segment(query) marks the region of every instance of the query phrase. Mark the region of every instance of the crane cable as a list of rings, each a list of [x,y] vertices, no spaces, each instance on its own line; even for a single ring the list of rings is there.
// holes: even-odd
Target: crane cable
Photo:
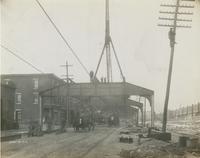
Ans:
[[[45,14],[46,16],[49,20],[55,29],[62,39],[67,46],[73,54],[83,68],[88,75],[89,75],[89,71],[87,69],[81,61],[77,54],[75,52],[65,38],[60,31],[56,25],[47,13],[44,8],[39,1],[40,0],[35,0],[39,6]]]
[[[12,51],[8,48],[1,44],[0,44],[2,48],[6,49],[5,50],[13,55],[28,65],[37,71],[41,73],[45,73],[43,71],[34,66],[34,65],[23,58],[21,57],[17,54]]]

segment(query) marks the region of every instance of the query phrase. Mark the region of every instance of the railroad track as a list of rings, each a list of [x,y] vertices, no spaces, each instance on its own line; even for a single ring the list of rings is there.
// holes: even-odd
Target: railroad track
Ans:
[[[120,129],[116,129],[114,130],[113,130],[101,139],[95,143],[93,143],[95,144],[91,146],[88,150],[78,157],[76,158],[84,158],[85,157],[94,149],[105,140],[115,132],[119,130]]]
[[[52,137],[54,138],[52,139],[51,135],[49,135],[46,137],[41,137],[40,143],[37,143],[37,141],[35,141],[31,143],[33,145],[29,145],[22,150],[14,154],[9,156],[10,158],[14,158],[23,157],[25,154],[27,158],[32,157],[34,156],[29,155],[33,153],[29,151],[34,151],[38,158],[44,158],[48,157],[48,155],[52,154],[58,150],[58,147],[60,148],[65,147],[64,144],[66,141],[71,144],[78,142],[84,139],[86,139],[88,134],[84,137],[76,140],[77,135],[76,134],[72,135],[67,135],[72,133],[65,133],[58,135],[58,137]],[[56,149],[49,145],[53,143],[58,144],[60,144],[59,145]],[[49,142],[43,141],[46,139],[51,139],[51,141]],[[66,134],[66,137],[62,137],[62,141],[61,138],[57,138]],[[30,141],[34,138],[32,136],[29,141]],[[40,137],[35,137],[36,139]],[[50,151],[52,152],[47,152]]]
[[[66,138],[61,141],[57,142],[59,143],[63,143],[67,141],[69,141],[67,142],[69,143],[62,146],[58,148],[60,149],[54,149],[53,151],[46,153],[39,158],[47,158],[51,155],[55,154],[55,153],[59,151],[57,150],[68,149],[69,149],[69,147],[77,143],[86,139],[88,139],[88,137],[86,136],[90,134],[86,133],[88,134],[85,136],[79,139],[76,140],[72,139],[77,137],[77,135],[74,135]],[[70,137],[70,142],[69,140]]]
[[[104,131],[102,131],[98,133],[88,132],[90,133],[80,133],[82,134],[87,134],[82,137],[78,139],[75,140],[73,139],[77,137],[77,135],[73,135],[71,138],[70,136],[70,141],[68,140],[69,138],[66,138],[66,139],[61,141],[63,144],[66,140],[67,140],[67,143],[68,144],[64,144],[60,145],[60,147],[56,149],[53,149],[53,151],[49,152],[46,153],[41,156],[39,156],[37,157],[44,158],[48,158],[55,157],[55,155],[60,158],[66,156],[72,157],[70,156],[75,153],[72,152],[76,152],[74,151],[74,147],[76,147],[76,145],[83,144],[83,146],[87,146],[88,148],[84,151],[77,151],[78,152],[74,154],[79,154],[79,155],[74,157],[79,158],[83,158],[89,154],[92,150],[100,144],[117,130],[118,129],[113,129],[107,134],[101,138],[99,139],[95,142],[89,142],[88,144],[87,140],[91,139],[93,137],[101,137],[101,136]],[[83,142],[86,141],[87,143]],[[79,132],[78,134],[80,134]],[[59,141],[58,143],[60,143]]]

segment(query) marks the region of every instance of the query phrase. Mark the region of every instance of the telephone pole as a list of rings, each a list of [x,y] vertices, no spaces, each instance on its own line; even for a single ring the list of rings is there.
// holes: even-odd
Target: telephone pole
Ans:
[[[66,96],[66,101],[67,105],[66,103],[67,118],[67,127],[69,127],[69,113],[70,103],[69,88],[70,88],[69,81],[71,78],[68,77],[73,75],[69,75],[69,67],[73,66],[71,65],[69,65],[67,60],[66,59],[66,64],[65,65],[61,65],[61,67],[65,67],[66,69],[66,76],[65,74],[66,78],[67,85]]]
[[[176,41],[176,29],[179,28],[191,28],[191,26],[189,25],[184,25],[179,23],[183,22],[192,22],[192,20],[190,19],[181,18],[182,15],[186,16],[189,15],[193,15],[193,13],[192,12],[180,11],[186,9],[190,9],[194,8],[194,6],[190,4],[182,4],[182,2],[193,2],[196,0],[174,0],[175,2],[175,4],[161,4],[160,6],[163,8],[170,8],[174,10],[172,11],[160,11],[160,14],[165,15],[172,16],[174,17],[159,17],[159,20],[164,21],[171,22],[171,24],[158,24],[158,26],[165,27],[170,27],[169,33],[168,33],[170,44],[171,52],[170,56],[170,60],[168,74],[167,84],[165,100],[164,107],[163,118],[163,122],[162,131],[165,132],[166,132],[167,119],[168,105],[170,89],[172,72],[173,64],[174,53]]]

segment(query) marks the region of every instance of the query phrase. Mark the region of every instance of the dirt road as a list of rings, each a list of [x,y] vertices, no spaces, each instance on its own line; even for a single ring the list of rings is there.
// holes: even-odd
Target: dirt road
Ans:
[[[1,154],[2,158],[120,158],[119,154],[123,157],[127,157],[127,153],[138,158],[138,154],[141,157],[153,157],[158,158],[163,157],[176,156],[182,154],[180,158],[186,157],[191,158],[191,157],[191,153],[193,157],[199,157],[200,153],[196,152],[192,152],[177,148],[177,146],[174,146],[174,143],[170,143],[164,142],[150,138],[143,138],[139,141],[137,132],[133,132],[138,128],[116,128],[100,127],[96,127],[95,131],[89,132],[75,132],[71,129],[66,132],[67,133],[57,134],[53,133],[45,135],[41,137],[25,137],[21,139],[14,141],[4,142],[1,144],[2,150]],[[129,134],[133,139],[133,143],[119,143],[119,132],[127,130],[134,131]],[[187,154],[190,154],[188,157]]]
[[[116,154],[118,154],[120,150],[120,146],[115,144],[118,142],[118,138],[119,128],[97,127],[95,131],[89,132],[83,132],[75,133],[72,129],[65,133],[57,135],[54,133],[45,135],[41,137],[34,137],[28,138],[26,137],[19,140],[7,142],[2,142],[2,157],[5,158],[97,158],[120,157]]]

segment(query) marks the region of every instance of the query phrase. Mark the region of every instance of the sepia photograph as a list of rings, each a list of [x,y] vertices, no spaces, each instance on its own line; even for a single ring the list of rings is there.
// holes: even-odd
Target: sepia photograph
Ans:
[[[200,0],[0,0],[0,81],[1,85],[0,90],[1,108],[0,153],[2,158],[200,158]]]

